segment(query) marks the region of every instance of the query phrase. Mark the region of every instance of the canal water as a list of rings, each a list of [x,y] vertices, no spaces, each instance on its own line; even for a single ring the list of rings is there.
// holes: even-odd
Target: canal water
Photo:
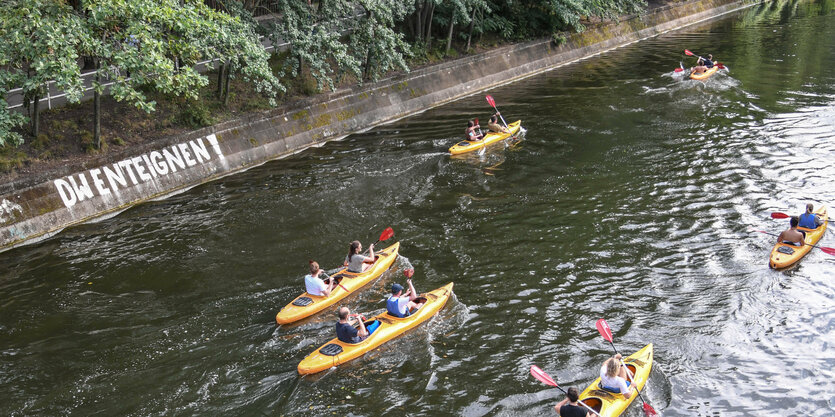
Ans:
[[[778,233],[788,222],[769,218],[771,211],[799,213],[806,202],[835,205],[835,0],[768,2],[706,24],[647,40],[490,91],[508,122],[521,118],[527,131],[524,139],[464,158],[452,158],[444,151],[461,137],[467,119],[491,114],[482,93],[156,202],[145,203],[104,221],[71,228],[46,241],[0,254],[0,415],[244,415],[547,415],[562,395],[530,377],[529,368],[536,363],[565,387],[589,385],[612,350],[593,327],[598,318],[609,321],[618,349],[627,354],[653,342],[656,360],[644,397],[665,416],[835,415],[835,258],[815,249],[792,271],[770,271],[767,260],[774,238],[754,230]],[[341,263],[352,239],[372,242],[389,225],[400,241],[402,255],[393,269],[344,304],[367,315],[383,311],[386,289],[413,265],[417,290],[428,291],[454,280],[456,294],[433,320],[358,360],[312,377],[298,377],[295,366],[310,352],[333,337],[334,317],[331,310],[294,326],[276,327],[274,314],[300,292],[309,258],[329,269]],[[680,61],[692,65],[684,50],[713,55],[731,70],[701,83],[670,76]],[[831,231],[820,244],[835,247]],[[626,415],[642,415],[637,401]]]

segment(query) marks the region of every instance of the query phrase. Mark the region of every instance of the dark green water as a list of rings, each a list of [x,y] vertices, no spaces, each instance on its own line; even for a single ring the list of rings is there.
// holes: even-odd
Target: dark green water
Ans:
[[[494,147],[484,155],[454,160],[445,154],[469,117],[487,118],[489,111],[481,94],[152,203],[143,204],[113,218],[67,230],[50,240],[0,254],[0,415],[544,415],[561,396],[529,376],[530,365],[537,364],[566,386],[586,387],[611,350],[594,328],[595,319],[607,318],[620,351],[629,353],[654,342],[657,360],[645,396],[663,415],[835,415],[835,258],[815,250],[790,272],[769,271],[766,262],[773,238],[749,230],[780,231],[786,222],[768,219],[771,211],[799,212],[806,201],[835,205],[835,1],[765,3],[715,22],[657,37],[491,91],[508,121],[522,118],[528,135],[512,148]],[[321,314],[294,327],[276,328],[274,314],[303,289],[301,278],[311,257],[329,268],[340,262],[353,238],[370,244],[386,226],[393,227],[403,250],[395,268],[345,304],[368,314],[382,311],[385,288],[402,277],[402,269],[413,264],[418,290],[430,290],[454,280],[456,297],[428,323],[356,361],[313,377],[298,378],[295,367],[303,357],[333,336],[333,315]],[[731,70],[704,83],[671,78],[684,49],[713,54]],[[830,232],[820,244],[835,246]],[[627,415],[643,415],[634,403]]]

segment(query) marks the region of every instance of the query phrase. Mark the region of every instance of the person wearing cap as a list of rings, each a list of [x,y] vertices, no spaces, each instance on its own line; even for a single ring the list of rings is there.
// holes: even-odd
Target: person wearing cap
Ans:
[[[306,275],[304,279],[307,293],[316,296],[321,296],[328,297],[336,284],[335,280],[331,279],[326,283],[319,277],[325,273],[320,268],[318,263],[312,260],[309,263],[310,274]]]
[[[346,307],[341,307],[338,311],[339,320],[336,326],[337,339],[345,343],[359,343],[369,336],[369,332],[366,328],[364,323],[359,314],[350,314],[350,310]],[[350,322],[349,318],[357,318],[358,327],[354,327]]]
[[[571,387],[567,390],[566,397],[554,407],[560,417],[590,417],[593,415],[587,411],[588,410],[579,404],[579,394],[577,388]]]
[[[390,315],[401,318],[409,316],[413,311],[419,308],[424,304],[415,302],[417,298],[417,294],[412,283],[411,279],[407,279],[409,290],[403,295],[403,288],[400,284],[394,283],[391,289],[391,295],[387,301],[387,310]]]

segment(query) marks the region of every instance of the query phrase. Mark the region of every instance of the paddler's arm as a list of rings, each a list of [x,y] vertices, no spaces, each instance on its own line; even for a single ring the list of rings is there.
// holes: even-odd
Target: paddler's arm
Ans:
[[[363,321],[359,315],[355,316],[357,320],[359,325],[358,332],[358,336],[363,337],[367,337],[369,334],[365,326]]]
[[[564,398],[564,399],[555,405],[554,408],[558,416],[560,415],[560,408],[565,405],[568,401],[568,398]]]

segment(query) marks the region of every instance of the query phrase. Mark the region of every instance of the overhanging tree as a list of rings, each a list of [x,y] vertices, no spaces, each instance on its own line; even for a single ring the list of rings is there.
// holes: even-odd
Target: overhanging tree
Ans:
[[[32,103],[31,114],[31,132],[34,137],[39,134],[40,102],[52,80],[65,93],[68,101],[76,102],[83,96],[82,81],[78,64],[78,51],[86,41],[80,19],[71,7],[62,2],[53,0],[7,0],[0,10],[0,99],[0,141],[0,145],[22,143],[23,137],[12,129],[20,127],[27,121],[25,116],[17,112],[10,113],[5,97],[5,91],[19,86],[22,90],[24,103]]]
[[[118,101],[126,101],[147,112],[154,112],[156,103],[143,92],[144,87],[166,94],[197,99],[199,88],[208,84],[208,79],[193,67],[198,61],[219,59],[227,62],[247,79],[255,90],[270,97],[271,104],[275,104],[274,97],[283,87],[271,71],[267,61],[268,56],[260,43],[252,25],[226,13],[211,9],[200,0],[81,0],[81,7],[84,11],[85,27],[91,40],[87,53],[94,58],[96,69],[94,108],[95,115],[94,136],[97,147],[101,147],[100,119],[101,113],[99,102],[107,81],[112,96]]]

